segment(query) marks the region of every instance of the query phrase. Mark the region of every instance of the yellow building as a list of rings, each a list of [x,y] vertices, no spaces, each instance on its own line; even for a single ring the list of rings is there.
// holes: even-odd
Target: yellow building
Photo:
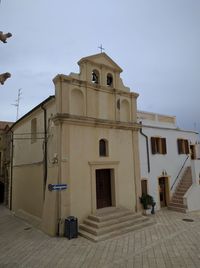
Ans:
[[[64,219],[70,215],[76,216],[80,223],[90,214],[95,214],[99,209],[107,207],[123,207],[135,211],[139,209],[140,183],[140,170],[138,146],[138,131],[140,127],[137,123],[136,112],[136,106],[138,94],[131,92],[129,88],[125,87],[120,77],[122,70],[105,52],[80,59],[78,63],[80,67],[80,73],[67,75],[59,74],[53,80],[55,87],[55,96],[51,96],[20,119],[13,126],[13,146],[12,187],[11,192],[12,208],[15,213],[38,223],[43,230],[49,234],[54,235],[58,233],[62,235],[64,230]],[[52,184],[66,184],[68,189],[60,191],[53,191],[48,187]]]
[[[10,160],[10,138],[9,129],[12,124],[12,122],[10,122],[0,121],[0,203],[2,203],[7,206],[8,206],[9,201],[8,199],[9,193],[8,195],[9,184],[9,180]]]

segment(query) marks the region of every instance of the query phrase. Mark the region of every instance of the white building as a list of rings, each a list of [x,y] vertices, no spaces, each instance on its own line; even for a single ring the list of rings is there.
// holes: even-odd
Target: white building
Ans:
[[[140,122],[142,126],[139,136],[139,140],[141,173],[141,178],[142,192],[152,195],[156,203],[156,210],[166,206],[171,207],[174,201],[174,209],[178,210],[179,206],[181,211],[200,209],[200,197],[199,182],[200,170],[199,139],[198,133],[193,131],[188,131],[179,129],[176,124],[176,117],[163,115],[146,112],[137,112],[138,122]],[[188,171],[188,178],[191,177],[191,185],[184,186],[182,185],[178,192],[182,197],[173,196],[182,178],[186,171]],[[180,205],[182,198],[183,204]]]

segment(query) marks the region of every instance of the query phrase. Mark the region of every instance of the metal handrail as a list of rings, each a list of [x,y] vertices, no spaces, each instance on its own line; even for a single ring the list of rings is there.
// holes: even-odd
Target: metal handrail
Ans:
[[[183,164],[180,170],[179,171],[179,172],[175,180],[170,189],[171,190],[172,190],[180,174],[182,170],[185,165],[185,164],[189,157],[189,155],[188,155]]]

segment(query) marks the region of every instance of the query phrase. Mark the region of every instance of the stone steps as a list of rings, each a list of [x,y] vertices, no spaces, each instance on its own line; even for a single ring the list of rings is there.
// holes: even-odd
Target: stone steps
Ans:
[[[173,196],[172,200],[169,202],[175,203],[179,203],[183,204],[183,198],[181,197]]]
[[[178,192],[174,193],[172,199],[173,197],[182,198],[182,200],[185,193],[181,193],[177,191]]]
[[[187,190],[191,185],[192,184],[184,185],[181,184],[179,187],[180,190],[187,191]]]
[[[181,190],[178,188],[175,193],[176,194],[182,195],[182,196],[188,191],[186,190]]]
[[[154,222],[151,217],[146,217],[138,213],[134,213],[131,211],[124,209],[117,209],[112,211],[94,215],[89,215],[87,219],[85,219],[83,223],[79,225],[79,234],[84,237],[96,242],[101,241],[106,239],[124,234],[128,232],[136,230],[153,224]]]
[[[187,208],[184,204],[183,199],[183,197],[192,184],[192,179],[191,168],[189,167],[187,167],[185,172],[181,180],[177,186],[175,191],[170,202],[169,201],[168,209],[169,209],[181,212],[186,212]]]

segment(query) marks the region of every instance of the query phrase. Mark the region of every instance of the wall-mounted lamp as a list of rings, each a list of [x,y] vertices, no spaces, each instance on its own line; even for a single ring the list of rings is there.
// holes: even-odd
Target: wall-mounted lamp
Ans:
[[[167,175],[167,171],[165,169],[162,171],[162,175],[165,176]]]

